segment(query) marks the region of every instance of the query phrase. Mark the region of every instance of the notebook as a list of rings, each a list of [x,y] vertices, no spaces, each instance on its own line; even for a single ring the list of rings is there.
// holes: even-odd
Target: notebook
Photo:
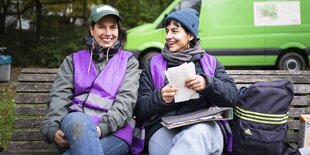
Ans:
[[[179,127],[193,124],[202,122],[218,120],[232,120],[233,118],[233,108],[229,107],[212,107],[207,109],[203,109],[193,112],[175,116],[171,116],[163,117],[161,123],[164,126],[169,129],[175,128]]]

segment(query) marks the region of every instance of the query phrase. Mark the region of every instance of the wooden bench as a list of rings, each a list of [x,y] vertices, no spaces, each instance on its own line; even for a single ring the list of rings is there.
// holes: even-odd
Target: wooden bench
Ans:
[[[48,101],[48,97],[51,86],[56,76],[57,69],[31,69],[23,69],[18,79],[18,84],[16,90],[15,120],[14,127],[15,129],[13,133],[12,138],[8,147],[7,153],[16,154],[14,153],[23,154],[58,154],[53,144],[47,144],[42,139],[39,130],[39,125],[47,110],[46,104]],[[283,79],[290,80],[294,85],[295,95],[290,107],[289,116],[289,130],[286,140],[296,147],[298,139],[299,123],[299,114],[306,113],[310,113],[310,71],[291,72],[274,70],[228,70],[228,72],[232,78],[234,78],[239,88],[243,86],[248,86],[257,81],[269,81]]]

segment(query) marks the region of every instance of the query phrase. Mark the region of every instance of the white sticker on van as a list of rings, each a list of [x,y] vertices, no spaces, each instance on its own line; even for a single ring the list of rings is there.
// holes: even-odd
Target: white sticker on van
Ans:
[[[254,2],[254,25],[257,26],[274,26],[293,25],[300,25],[301,23],[300,10],[300,2],[298,1],[282,1],[280,2]]]

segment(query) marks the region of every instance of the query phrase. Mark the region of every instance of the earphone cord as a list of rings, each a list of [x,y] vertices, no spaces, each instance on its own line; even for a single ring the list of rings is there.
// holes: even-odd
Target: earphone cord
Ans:
[[[108,58],[110,47],[107,49],[106,56],[106,64],[108,62]]]

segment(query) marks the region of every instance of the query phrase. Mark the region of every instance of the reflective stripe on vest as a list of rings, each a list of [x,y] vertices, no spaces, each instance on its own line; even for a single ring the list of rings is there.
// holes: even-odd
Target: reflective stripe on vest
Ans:
[[[73,54],[74,74],[74,78],[75,92],[72,104],[76,104],[84,106],[95,110],[108,111],[109,107],[113,104],[115,97],[124,79],[127,67],[128,58],[132,56],[132,53],[121,51],[117,52],[109,61],[102,71],[100,73],[97,73],[94,63],[92,63],[88,75],[88,62],[91,54],[87,50],[83,50]]]
[[[127,68],[129,58],[132,56],[132,53],[120,50],[112,57],[102,71],[98,73],[93,62],[91,64],[89,72],[88,71],[88,66],[90,58],[90,52],[87,50],[82,50],[78,52],[73,54],[74,80],[74,97],[72,101],[72,105],[68,108],[72,111],[81,111],[91,116],[93,122],[97,124],[101,122],[102,117],[108,110],[112,106],[118,91],[120,89],[121,85],[124,80]],[[130,145],[131,145],[133,134],[133,129],[135,125],[135,121],[131,119],[128,124],[114,133],[117,136],[125,141]]]

